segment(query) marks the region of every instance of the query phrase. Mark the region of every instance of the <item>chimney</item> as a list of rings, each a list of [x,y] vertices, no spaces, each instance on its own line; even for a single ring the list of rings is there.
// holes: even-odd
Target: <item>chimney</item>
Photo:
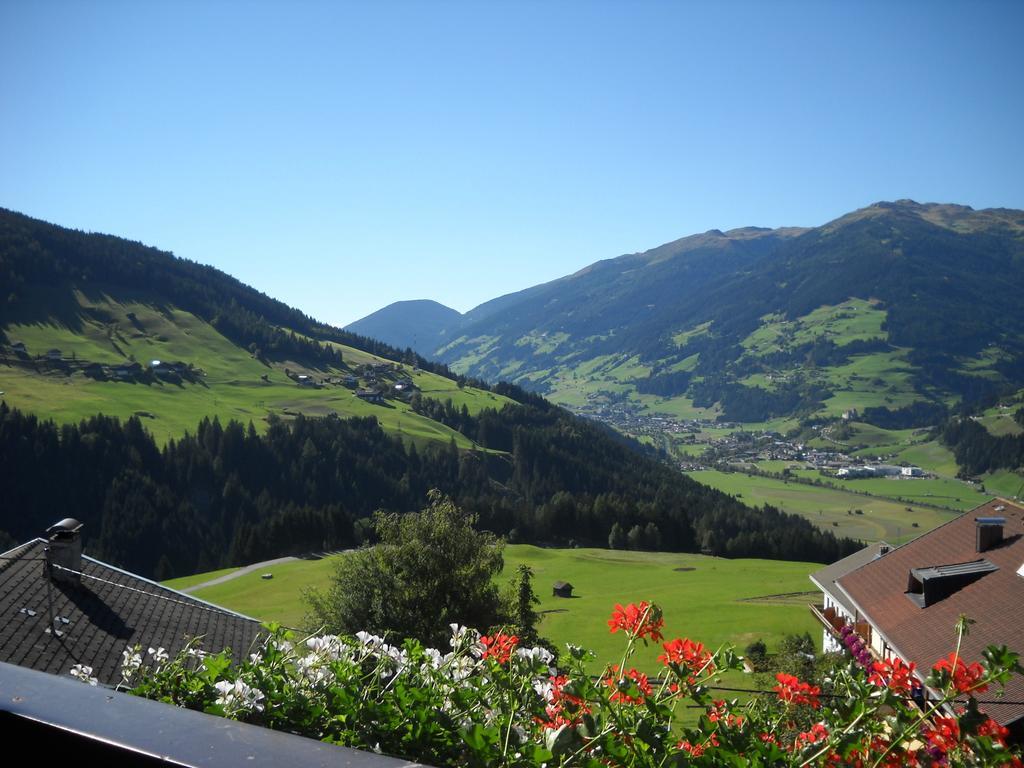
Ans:
[[[884,544],[879,547],[879,556],[887,555],[890,550],[890,545]]]
[[[1003,528],[1006,521],[1005,517],[980,517],[976,519],[976,551],[980,553],[987,551],[1000,544],[1003,540]]]
[[[66,518],[46,529],[48,543],[45,549],[47,571],[52,581],[70,584],[77,586],[81,583],[78,573],[82,568],[82,554],[81,531],[83,524],[72,518]]]

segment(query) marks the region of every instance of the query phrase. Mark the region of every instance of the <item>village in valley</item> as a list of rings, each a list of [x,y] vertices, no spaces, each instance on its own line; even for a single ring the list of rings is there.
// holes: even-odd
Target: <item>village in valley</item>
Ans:
[[[621,432],[640,438],[647,437],[658,441],[666,435],[671,436],[676,445],[689,446],[677,464],[682,471],[699,471],[711,468],[752,473],[759,473],[758,462],[792,462],[790,469],[818,470],[822,476],[845,479],[876,478],[916,479],[934,476],[920,467],[904,464],[887,463],[884,456],[877,456],[873,463],[844,452],[839,443],[830,437],[832,426],[828,424],[814,424],[809,427],[819,441],[833,443],[833,448],[812,447],[805,442],[773,430],[752,430],[742,423],[704,419],[680,419],[667,415],[653,415],[641,412],[626,402],[598,408],[576,409],[577,414],[606,423]],[[844,414],[844,422],[856,416],[854,412]]]

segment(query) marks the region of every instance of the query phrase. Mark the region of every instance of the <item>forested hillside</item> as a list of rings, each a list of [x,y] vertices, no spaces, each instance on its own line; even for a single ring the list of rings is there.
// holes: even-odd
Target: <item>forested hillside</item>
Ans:
[[[0,328],[11,322],[25,324],[58,321],[74,327],[81,321],[74,314],[74,289],[88,289],[89,285],[115,286],[157,295],[162,302],[188,311],[208,322],[227,338],[263,359],[293,359],[328,365],[341,359],[328,342],[338,343],[394,360],[406,359],[422,368],[451,376],[447,368],[386,344],[323,324],[220,271],[136,242],[109,235],[78,232],[0,208]],[[15,341],[0,336],[0,342]]]
[[[694,482],[607,434],[603,428],[536,401],[472,417],[452,411],[462,430],[473,433],[488,450],[459,452],[453,444],[419,449],[385,433],[374,419],[296,418],[291,424],[274,419],[264,436],[237,422],[202,421],[192,433],[159,448],[136,417],[124,422],[102,416],[60,427],[0,404],[0,464],[5,497],[0,525],[7,544],[37,536],[58,518],[71,515],[85,523],[87,552],[134,571],[164,578],[286,554],[356,545],[367,535],[366,515],[377,509],[405,511],[421,508],[428,489],[437,487],[480,516],[481,526],[520,542],[606,545],[616,526],[635,548],[830,562],[859,546],[819,530],[806,521],[771,509],[751,510],[732,498]]]

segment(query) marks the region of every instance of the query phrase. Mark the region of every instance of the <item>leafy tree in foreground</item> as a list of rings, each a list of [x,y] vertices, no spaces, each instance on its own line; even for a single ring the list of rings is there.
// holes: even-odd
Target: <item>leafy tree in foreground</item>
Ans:
[[[421,512],[402,514],[375,512],[373,525],[379,542],[340,559],[327,592],[310,591],[305,596],[310,608],[310,623],[332,632],[348,634],[363,630],[378,634],[390,633],[399,638],[412,638],[441,647],[450,635],[450,623],[482,627],[494,626],[501,618],[501,599],[493,578],[503,568],[502,543],[490,533],[474,531],[475,515],[460,510],[450,499],[434,489],[428,493],[429,505]]]

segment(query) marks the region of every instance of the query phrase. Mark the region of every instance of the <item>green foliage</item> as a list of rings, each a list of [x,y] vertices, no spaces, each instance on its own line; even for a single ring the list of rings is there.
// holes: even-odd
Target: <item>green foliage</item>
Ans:
[[[732,556],[761,555],[783,559],[835,560],[857,547],[816,530],[810,523],[775,512],[755,512],[650,458],[641,456],[606,430],[549,405],[516,405],[466,418],[470,429],[484,425],[494,445],[510,443],[509,453],[459,452],[453,443],[416,448],[384,432],[374,418],[307,418],[299,414],[291,423],[272,418],[264,435],[235,421],[200,420],[195,432],[159,448],[137,417],[124,422],[101,416],[61,428],[0,403],[0,464],[8,471],[0,528],[21,542],[52,525],[53,509],[72,509],[90,533],[87,547],[99,557],[136,572],[153,575],[162,557],[168,558],[160,576],[169,577],[275,557],[350,546],[365,540],[367,518],[376,508],[398,513],[417,508],[431,488],[438,488],[480,519],[480,527],[500,535],[516,527],[523,541],[544,542],[573,539],[603,546],[614,523],[640,527],[655,522],[663,549],[693,552],[698,534],[713,528]]]
[[[541,604],[533,588],[533,571],[527,564],[520,564],[510,581],[507,590],[502,596],[502,609],[501,622],[511,634],[518,636],[522,644],[535,645],[540,641],[537,630],[541,617],[534,606]],[[547,646],[547,640],[542,643]]]
[[[936,695],[920,709],[911,701],[908,677],[889,671],[868,676],[857,664],[835,660],[828,690],[786,674],[776,676],[772,692],[745,702],[715,698],[721,674],[738,669],[741,659],[728,647],[712,653],[701,644],[680,637],[664,643],[660,676],[651,678],[629,665],[640,643],[663,641],[661,610],[645,602],[616,608],[609,623],[625,645],[596,677],[587,673],[588,652],[570,644],[557,669],[544,649],[523,647],[515,637],[499,633],[485,638],[465,627],[454,627],[448,654],[410,640],[398,646],[367,632],[351,638],[327,635],[301,636],[270,626],[268,636],[240,665],[230,666],[227,654],[205,656],[188,647],[172,660],[158,648],[144,665],[140,649],[126,651],[122,685],[136,694],[322,740],[439,766],[713,766],[956,765],[989,767],[1019,764],[1020,747],[1006,745],[1006,733],[982,713],[973,695],[1021,673],[1018,655],[1003,648],[987,648],[983,659],[964,668],[970,676],[945,674],[938,664],[928,680]],[[701,714],[697,722],[683,723],[681,714],[692,708]],[[77,664],[71,674],[88,683],[89,671]],[[956,699],[957,715],[946,713]]]
[[[961,470],[961,474],[968,477],[1000,469],[1015,469],[1024,465],[1024,434],[994,436],[987,429],[972,418],[966,417],[956,417],[947,422],[942,434],[942,442],[951,447]]]
[[[755,672],[767,671],[768,665],[767,647],[763,640],[758,639],[747,646],[745,650],[745,657],[752,667]]]
[[[426,644],[441,645],[450,632],[449,625],[453,623],[484,627],[495,625],[501,617],[500,597],[492,578],[502,569],[502,544],[491,534],[475,531],[476,516],[460,510],[450,499],[433,489],[429,495],[429,504],[423,511],[400,515],[377,512],[374,516],[374,528],[379,542],[339,560],[329,588],[325,593],[311,592],[306,595],[311,612],[307,625],[324,627],[328,632],[349,634],[362,630],[398,637],[414,638]]]

